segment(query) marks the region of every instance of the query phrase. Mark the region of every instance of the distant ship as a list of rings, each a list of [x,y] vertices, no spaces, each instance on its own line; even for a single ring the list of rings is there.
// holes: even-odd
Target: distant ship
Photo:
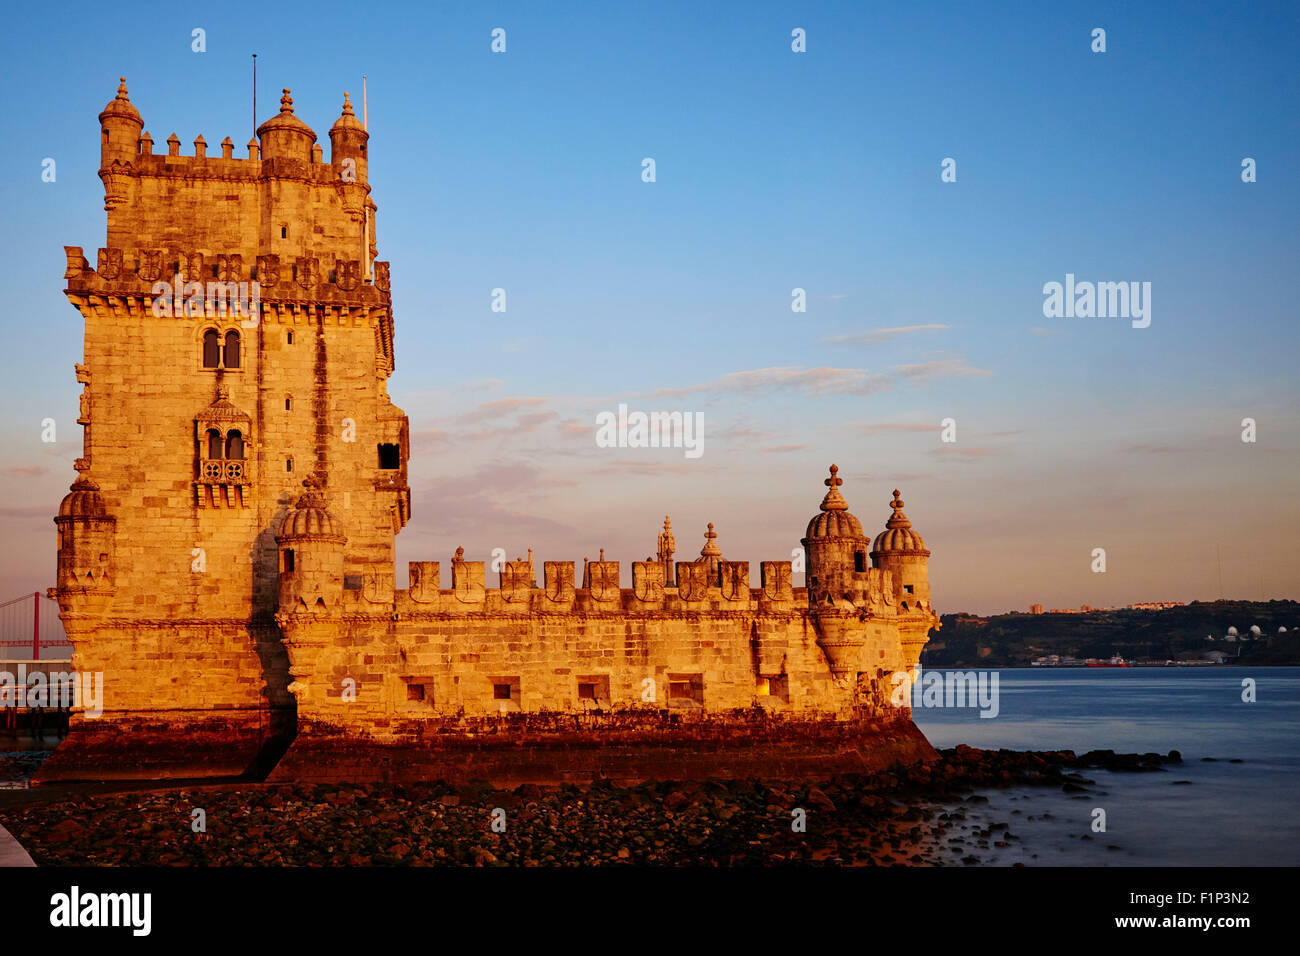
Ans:
[[[1121,657],[1117,655],[1107,660],[1102,660],[1090,659],[1086,661],[1087,667],[1128,667],[1131,665]]]

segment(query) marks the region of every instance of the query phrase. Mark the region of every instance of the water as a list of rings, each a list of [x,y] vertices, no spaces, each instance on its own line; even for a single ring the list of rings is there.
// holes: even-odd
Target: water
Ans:
[[[1081,771],[1098,785],[1080,797],[1042,788],[981,791],[990,798],[988,814],[1011,822],[1023,841],[1024,861],[1038,865],[1300,865],[1300,816],[1296,806],[1300,783],[1300,668],[1219,666],[1199,668],[1018,669],[999,671],[999,716],[981,719],[978,709],[916,708],[914,720],[935,746],[1086,751],[1096,749],[1143,753],[1179,750],[1185,762],[1160,773],[1114,773],[1098,770]],[[1093,809],[1106,811],[1106,833],[1092,832]],[[1242,701],[1244,678],[1255,679],[1256,703]]]

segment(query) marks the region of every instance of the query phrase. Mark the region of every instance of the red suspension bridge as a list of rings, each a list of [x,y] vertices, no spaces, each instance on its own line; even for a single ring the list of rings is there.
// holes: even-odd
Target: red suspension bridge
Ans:
[[[44,652],[45,659],[68,660],[73,650],[58,616],[58,604],[38,592],[34,592],[0,603],[0,659],[19,660],[41,660]]]

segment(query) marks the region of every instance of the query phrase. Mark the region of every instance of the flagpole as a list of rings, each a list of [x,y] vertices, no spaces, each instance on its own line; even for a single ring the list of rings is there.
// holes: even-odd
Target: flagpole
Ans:
[[[371,269],[369,257],[369,238],[368,193],[363,203],[363,248],[362,252],[363,274],[364,279],[371,280]],[[368,133],[368,101],[366,75],[363,74],[363,127]]]

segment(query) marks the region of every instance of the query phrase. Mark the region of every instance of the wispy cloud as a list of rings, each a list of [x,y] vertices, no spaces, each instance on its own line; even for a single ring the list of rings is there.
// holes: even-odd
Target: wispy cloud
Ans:
[[[766,368],[730,373],[716,380],[697,385],[657,390],[650,394],[654,397],[671,397],[710,392],[766,392],[786,390],[815,395],[836,394],[870,395],[890,388],[891,384],[887,376],[869,373],[864,370],[823,367],[809,368],[797,366]]]
[[[930,454],[939,456],[950,461],[958,460],[972,461],[1003,454],[1003,449],[987,446],[971,446],[953,443],[949,444],[942,444],[931,450]]]
[[[1155,443],[1134,443],[1121,449],[1122,453],[1145,454],[1176,454],[1185,452],[1189,450],[1175,445]]]
[[[591,469],[586,474],[595,475],[606,475],[629,474],[640,475],[681,474],[698,473],[705,469],[687,464],[677,464],[666,462],[626,460],[619,460],[600,467]]]
[[[479,441],[504,437],[513,437],[538,431],[545,424],[557,421],[560,416],[556,411],[544,411],[517,415],[514,424],[504,425],[456,433],[456,440]]]
[[[549,399],[537,397],[522,397],[520,398],[507,398],[479,404],[474,410],[467,412],[456,417],[457,421],[464,424],[470,424],[505,417],[515,413],[521,409],[546,404]]]
[[[717,379],[696,385],[659,389],[644,397],[664,398],[706,393],[767,393],[786,391],[815,396],[834,395],[873,395],[888,391],[900,382],[920,384],[947,378],[991,375],[991,371],[970,366],[963,358],[948,358],[919,363],[893,366],[892,373],[873,373],[863,369],[827,367],[779,366],[729,373]]]
[[[42,466],[14,466],[0,469],[0,475],[24,478],[39,477],[48,474],[48,469]]]
[[[949,358],[922,363],[893,366],[900,376],[914,382],[926,382],[939,379],[973,376],[990,376],[991,371],[970,366],[963,358]]]
[[[947,329],[951,326],[944,324],[923,324],[910,326],[875,329],[860,333],[849,334],[831,337],[824,339],[824,343],[834,345],[867,346],[880,344],[898,337],[912,333]]]
[[[885,434],[913,432],[917,433],[936,432],[940,429],[939,423],[849,423],[845,428],[861,436],[870,437]]]
[[[802,444],[788,444],[786,445],[778,445],[760,446],[759,451],[763,453],[788,453],[807,450],[810,446]]]

